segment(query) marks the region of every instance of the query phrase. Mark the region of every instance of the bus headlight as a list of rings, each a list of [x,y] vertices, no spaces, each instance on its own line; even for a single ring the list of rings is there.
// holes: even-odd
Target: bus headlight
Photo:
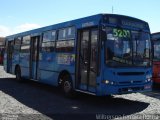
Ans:
[[[148,77],[147,82],[150,82],[151,80],[151,78],[149,78]]]
[[[107,80],[105,80],[105,84],[109,84],[110,82]]]
[[[146,75],[146,79],[152,78],[152,75],[148,74],[150,75]]]
[[[116,82],[107,80],[104,80],[103,83],[112,85],[116,85]]]
[[[147,75],[146,78],[146,82],[150,82],[152,79],[152,75]]]

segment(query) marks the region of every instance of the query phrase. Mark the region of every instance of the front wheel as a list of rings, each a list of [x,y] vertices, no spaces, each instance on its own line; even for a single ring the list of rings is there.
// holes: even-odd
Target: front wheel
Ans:
[[[62,89],[65,95],[65,96],[69,97],[73,97],[74,95],[73,86],[69,76],[64,76],[63,78]]]

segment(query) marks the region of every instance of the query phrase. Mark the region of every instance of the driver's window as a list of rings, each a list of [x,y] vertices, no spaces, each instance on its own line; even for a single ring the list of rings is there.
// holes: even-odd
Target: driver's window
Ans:
[[[142,40],[142,38],[141,33],[134,31],[132,31],[133,46],[133,55],[136,56],[143,58],[145,51],[146,45],[146,41]]]

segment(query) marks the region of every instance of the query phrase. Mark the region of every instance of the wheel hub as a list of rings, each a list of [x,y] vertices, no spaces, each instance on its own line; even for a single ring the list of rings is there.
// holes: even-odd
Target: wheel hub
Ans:
[[[64,90],[66,93],[70,91],[71,87],[71,85],[69,81],[65,81],[64,84]]]

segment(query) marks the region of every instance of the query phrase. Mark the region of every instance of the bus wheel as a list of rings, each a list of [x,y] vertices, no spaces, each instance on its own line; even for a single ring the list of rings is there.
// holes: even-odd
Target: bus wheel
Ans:
[[[73,88],[72,83],[69,76],[68,75],[63,77],[63,81],[62,84],[63,82],[62,87],[64,94],[68,97],[73,97]]]
[[[21,71],[19,67],[17,67],[15,72],[16,78],[17,81],[21,81],[22,80],[21,77]]]

